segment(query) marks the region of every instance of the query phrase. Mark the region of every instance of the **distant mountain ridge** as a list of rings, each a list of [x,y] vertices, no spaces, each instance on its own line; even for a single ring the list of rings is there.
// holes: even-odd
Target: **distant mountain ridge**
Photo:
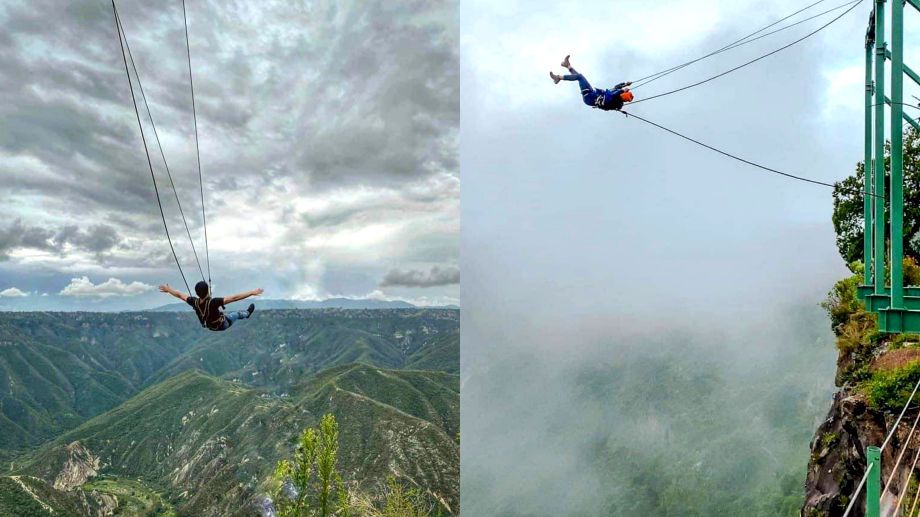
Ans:
[[[294,435],[326,413],[334,413],[341,424],[341,466],[349,484],[368,493],[379,493],[379,486],[391,473],[431,494],[449,514],[459,506],[459,310],[414,308],[369,310],[322,308],[315,310],[268,310],[224,333],[203,331],[190,311],[111,313],[0,313],[0,481],[0,515],[31,515],[47,506],[64,515],[132,514],[132,505],[159,505],[180,515],[221,516],[253,515],[265,493],[265,481],[277,459],[291,455]]]
[[[321,300],[296,300],[274,299],[253,299],[259,309],[263,310],[284,309],[409,309],[421,307],[405,301],[396,300],[354,299],[340,297]],[[179,302],[148,309],[152,312],[167,312],[188,310],[188,305]],[[460,309],[457,305],[449,305],[426,308]]]

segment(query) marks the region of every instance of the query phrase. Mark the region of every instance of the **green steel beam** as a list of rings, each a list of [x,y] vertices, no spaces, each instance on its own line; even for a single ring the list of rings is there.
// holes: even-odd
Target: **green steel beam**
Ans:
[[[909,3],[919,11],[920,11],[920,0],[908,0]]]
[[[884,98],[885,88],[885,55],[886,51],[885,32],[885,0],[875,0],[875,64],[874,62],[876,96],[874,122],[874,140],[875,162],[879,171],[874,176],[874,185],[872,191],[877,200],[885,199],[884,149],[885,145],[885,111],[884,102],[878,102]],[[886,272],[885,259],[885,211],[883,202],[876,202],[874,208],[874,229],[873,233],[874,241],[873,267],[875,294],[884,294]]]
[[[881,473],[881,452],[878,447],[870,446],[866,449],[868,476],[866,484],[866,517],[880,517],[880,505],[881,487],[880,483]]]
[[[865,122],[864,133],[865,137],[864,148],[864,192],[871,192],[873,172],[872,149],[872,113],[871,108],[873,101],[872,66],[873,52],[871,42],[867,41],[865,61]],[[870,285],[872,281],[872,214],[875,198],[864,194],[864,253],[863,257],[864,269],[864,285]]]
[[[904,309],[903,269],[903,211],[904,207],[903,154],[903,131],[902,120],[904,112],[903,105],[903,82],[904,77],[903,56],[904,42],[903,25],[904,3],[900,0],[893,0],[891,4],[892,25],[891,64],[891,127],[890,131],[891,145],[890,202],[890,227],[891,309]]]
[[[920,132],[920,122],[910,117],[908,114],[904,113],[903,118],[908,122],[919,132]]]
[[[908,66],[902,62],[903,71],[906,74],[920,86],[920,76]],[[891,60],[892,56],[891,51],[886,49],[885,53],[886,59]]]
[[[920,122],[912,118],[902,109],[902,118],[909,123],[920,132]],[[892,106],[892,100],[886,96],[883,101],[890,106]]]
[[[905,64],[902,63],[903,70],[905,74],[909,76],[914,82],[920,85],[920,75],[919,75],[909,67]]]

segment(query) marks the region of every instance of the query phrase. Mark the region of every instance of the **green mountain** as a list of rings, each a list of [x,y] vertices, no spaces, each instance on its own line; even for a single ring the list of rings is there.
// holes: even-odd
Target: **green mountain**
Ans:
[[[17,402],[42,418],[15,420],[10,413],[2,425],[22,430],[17,446],[28,443],[28,433],[52,420],[58,427],[44,432],[54,437],[37,447],[16,453],[7,449],[8,469],[17,475],[34,476],[38,496],[30,498],[70,515],[75,504],[82,509],[76,515],[94,515],[98,508],[135,509],[133,514],[222,515],[255,515],[264,502],[265,482],[278,459],[290,456],[296,435],[325,413],[334,413],[340,423],[340,470],[351,487],[376,494],[390,473],[424,490],[445,509],[456,510],[459,502],[459,379],[457,375],[459,352],[458,311],[394,310],[268,311],[223,333],[202,332],[189,315],[147,313],[124,315],[85,314],[80,317],[42,314],[7,316],[2,323],[14,339],[0,351],[0,360],[13,363],[12,358],[29,357],[29,364],[43,364],[50,349],[75,367],[47,369],[27,376],[12,368],[22,389],[0,395],[5,407]],[[80,381],[89,386],[103,385],[97,378],[120,380],[102,393],[96,405],[80,406],[84,399],[65,389]],[[7,483],[12,498],[28,506],[28,493]],[[52,419],[59,407],[72,412],[69,421]],[[57,389],[55,398],[37,396],[38,390]],[[112,356],[134,358],[133,365],[111,361]],[[52,343],[46,336],[62,330],[70,331]],[[37,328],[48,324],[52,330],[24,332],[22,327]]]
[[[356,362],[362,362],[389,368],[421,368],[457,372],[459,368],[459,337],[458,312],[454,310],[351,310],[330,309],[315,311],[268,311],[231,329],[229,340],[219,333],[206,333],[202,339],[179,355],[150,380],[156,382],[191,368],[198,368],[213,375],[237,379],[254,385],[282,387],[297,383],[325,368]]]
[[[28,476],[5,476],[0,478],[0,515],[7,516],[24,516],[73,515],[102,514],[106,506],[92,496],[88,496],[82,491],[68,492],[55,489],[48,483],[40,479]]]
[[[274,299],[259,299],[258,304],[260,310],[287,309],[403,309],[416,308],[418,307],[408,302],[397,300],[383,300],[340,298],[332,298],[323,300],[296,300]],[[183,312],[188,310],[188,305],[182,302],[163,305],[151,310],[156,311],[176,311]]]

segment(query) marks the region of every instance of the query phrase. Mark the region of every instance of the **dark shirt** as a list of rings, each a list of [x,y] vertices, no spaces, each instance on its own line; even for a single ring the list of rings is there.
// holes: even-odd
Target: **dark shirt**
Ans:
[[[211,330],[222,330],[225,317],[220,308],[225,307],[224,298],[216,297],[201,299],[194,297],[188,297],[187,302],[195,311],[202,325]]]
[[[624,102],[620,96],[623,92],[623,88],[627,85],[624,83],[620,83],[612,89],[604,89],[606,90],[597,89],[598,101],[597,107],[604,110],[618,110],[622,108],[624,104]]]

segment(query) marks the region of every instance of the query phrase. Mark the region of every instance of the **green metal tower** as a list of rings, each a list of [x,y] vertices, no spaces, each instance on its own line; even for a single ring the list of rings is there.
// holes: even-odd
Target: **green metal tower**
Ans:
[[[905,74],[920,86],[920,76],[903,62],[904,33],[904,6],[908,3],[920,12],[920,0],[892,0],[891,5],[891,49],[887,49],[885,15],[886,0],[875,0],[875,7],[870,20],[866,38],[865,149],[864,211],[864,251],[865,275],[858,294],[869,310],[877,313],[880,331],[890,333],[910,332],[920,334],[920,286],[904,286],[902,266],[903,256],[903,118],[920,132],[920,123],[905,114],[903,107],[903,79]],[[891,166],[889,188],[890,219],[886,231],[884,154],[885,136],[885,104],[890,107]],[[890,60],[890,98],[885,93],[885,62]],[[890,286],[884,283],[890,274]]]

